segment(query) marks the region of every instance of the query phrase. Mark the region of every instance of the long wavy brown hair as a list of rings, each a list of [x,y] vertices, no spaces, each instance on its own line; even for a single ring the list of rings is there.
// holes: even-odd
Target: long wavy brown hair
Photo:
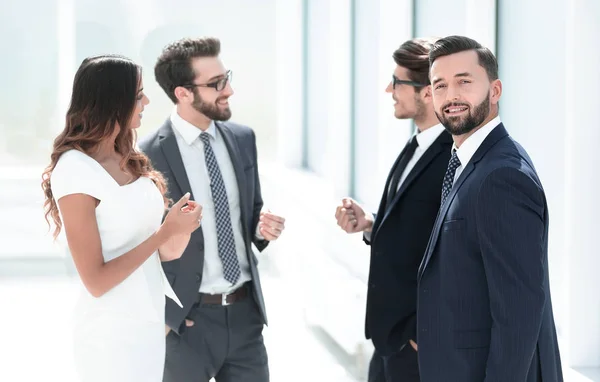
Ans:
[[[56,201],[53,196],[50,177],[59,159],[64,152],[75,149],[90,155],[100,144],[113,137],[118,129],[114,147],[115,151],[123,157],[120,163],[121,168],[131,173],[135,179],[142,176],[150,178],[158,187],[164,198],[166,207],[169,201],[166,196],[167,190],[166,183],[162,175],[154,169],[145,155],[135,149],[136,132],[129,127],[136,105],[142,68],[126,57],[115,55],[104,55],[86,58],[81,64],[75,75],[70,105],[66,115],[65,129],[54,140],[50,163],[42,174],[42,188],[45,195],[44,209],[46,222],[52,229],[51,219],[55,228],[53,234],[55,240],[61,231],[62,223]]]

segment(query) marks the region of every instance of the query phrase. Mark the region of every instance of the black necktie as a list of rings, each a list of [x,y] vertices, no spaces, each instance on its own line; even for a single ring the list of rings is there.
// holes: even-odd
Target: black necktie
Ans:
[[[454,183],[454,179],[457,168],[461,166],[461,163],[458,157],[455,149],[452,149],[452,155],[447,168],[443,182],[441,204],[443,205],[452,188]]]
[[[415,135],[409,140],[401,155],[401,157],[393,173],[388,192],[387,202],[386,204],[388,207],[395,196],[397,191],[399,182],[406,167],[408,163],[413,156],[415,151],[418,146],[418,142]]]

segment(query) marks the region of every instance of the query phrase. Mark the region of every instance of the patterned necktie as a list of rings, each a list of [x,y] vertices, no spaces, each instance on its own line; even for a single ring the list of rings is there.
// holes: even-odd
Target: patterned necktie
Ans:
[[[444,177],[442,191],[442,196],[441,205],[443,205],[452,188],[454,183],[454,179],[457,168],[461,166],[461,163],[456,153],[456,149],[452,149],[452,155],[448,165],[447,170]]]
[[[235,284],[239,278],[241,273],[236,251],[228,201],[226,190],[220,170],[209,140],[210,136],[207,132],[201,132],[200,137],[204,145],[204,150],[206,165],[209,174],[211,191],[215,208],[215,213],[217,233],[218,251],[222,262],[224,275],[225,280]]]
[[[408,163],[413,156],[418,146],[418,142],[414,134],[411,139],[410,139],[402,152],[402,156],[399,161],[393,173],[388,192],[388,196],[386,204],[388,207],[392,201],[398,190],[398,185],[401,178]]]

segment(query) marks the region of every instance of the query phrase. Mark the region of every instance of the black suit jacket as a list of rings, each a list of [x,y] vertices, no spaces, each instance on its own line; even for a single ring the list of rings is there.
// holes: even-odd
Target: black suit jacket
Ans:
[[[371,338],[379,353],[385,355],[395,352],[410,339],[416,340],[416,310],[417,274],[440,204],[442,183],[450,157],[452,141],[451,135],[444,131],[421,157],[402,185],[388,207],[386,203],[390,181],[395,169],[404,153],[400,154],[389,174],[369,241],[365,240],[371,247],[371,256],[366,315],[366,337]]]
[[[256,239],[255,234],[263,204],[258,173],[257,152],[254,131],[248,127],[228,122],[216,122],[216,127],[223,137],[233,165],[239,189],[242,226],[252,278],[254,297],[266,324],[267,318],[257,266],[258,261],[251,248],[253,242],[260,252],[267,246],[268,241]],[[166,276],[183,305],[183,309],[168,298],[166,307],[166,324],[177,333],[197,297],[202,279],[204,259],[204,241],[202,227],[193,232],[189,244],[180,259],[162,263]],[[172,126],[169,119],[156,132],[139,141],[139,147],[149,157],[154,168],[162,173],[168,183],[168,196],[176,203],[186,192],[190,192],[192,201],[194,198]]]
[[[550,296],[548,269],[548,211],[544,191],[531,160],[523,148],[510,137],[501,123],[486,138],[455,183],[437,218],[419,274],[418,309],[418,339],[421,382],[453,381],[468,382],[563,382],[563,377]]]

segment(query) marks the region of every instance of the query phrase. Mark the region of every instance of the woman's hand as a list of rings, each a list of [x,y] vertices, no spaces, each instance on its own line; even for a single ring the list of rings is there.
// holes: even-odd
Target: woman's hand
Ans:
[[[173,206],[167,215],[163,224],[160,229],[164,231],[168,237],[167,241],[159,247],[159,253],[162,261],[171,261],[180,258],[187,246],[191,237],[191,233],[197,229],[200,225],[202,208],[198,203],[189,200],[189,192]]]
[[[163,223],[160,228],[168,237],[180,235],[189,235],[199,227],[202,216],[202,208],[198,203],[189,200],[190,194],[188,191],[177,203],[175,203],[169,211]]]

